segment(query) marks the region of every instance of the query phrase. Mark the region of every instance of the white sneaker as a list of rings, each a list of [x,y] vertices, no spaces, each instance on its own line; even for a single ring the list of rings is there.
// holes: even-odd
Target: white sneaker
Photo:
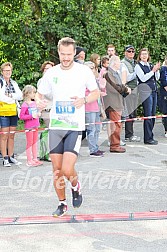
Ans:
[[[11,163],[17,165],[21,165],[23,163],[21,162],[20,162],[16,159],[12,157],[9,157],[9,163]]]
[[[4,158],[3,161],[3,166],[6,167],[11,167],[11,163],[10,165],[8,158]]]
[[[125,142],[140,142],[141,140],[141,138],[136,136],[133,136],[129,138],[125,138]]]
[[[126,143],[124,141],[120,140],[120,146],[126,146]]]
[[[167,132],[165,132],[165,136],[167,139]]]

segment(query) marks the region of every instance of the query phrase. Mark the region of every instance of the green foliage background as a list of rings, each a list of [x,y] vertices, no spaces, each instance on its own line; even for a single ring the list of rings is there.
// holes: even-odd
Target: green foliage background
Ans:
[[[58,64],[57,46],[58,40],[64,36],[68,36],[72,37],[76,40],[78,45],[83,46],[87,49],[87,58],[94,52],[104,55],[106,54],[106,46],[112,42],[115,46],[120,56],[123,57],[124,46],[128,44],[133,44],[136,48],[137,53],[142,47],[148,47],[151,53],[153,63],[157,61],[163,61],[164,57],[167,53],[167,4],[166,0],[135,0],[131,1],[127,0],[117,0],[113,1],[109,0],[104,1],[102,0],[61,0],[57,1],[53,0],[2,0],[0,3],[0,15],[1,19],[0,26],[0,63],[7,61],[11,61],[14,67],[13,77],[19,84],[21,88],[27,84],[33,84],[35,85],[40,76],[39,69],[44,60],[51,60]]]

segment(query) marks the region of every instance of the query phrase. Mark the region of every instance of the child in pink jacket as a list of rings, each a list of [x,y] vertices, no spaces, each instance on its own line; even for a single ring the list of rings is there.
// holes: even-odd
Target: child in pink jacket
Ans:
[[[40,124],[39,122],[39,118],[40,114],[37,108],[35,100],[34,102],[35,97],[36,89],[34,86],[30,85],[26,85],[23,90],[23,97],[24,101],[21,107],[20,118],[22,120],[24,120],[24,126],[26,130],[26,148],[27,162],[27,166],[38,166],[43,164],[43,162],[39,161],[37,158],[37,150],[38,132],[38,128]]]

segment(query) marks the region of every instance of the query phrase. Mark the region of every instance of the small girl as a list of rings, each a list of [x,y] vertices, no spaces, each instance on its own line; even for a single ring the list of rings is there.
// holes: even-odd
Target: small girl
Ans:
[[[23,93],[23,97],[24,101],[21,107],[20,118],[22,120],[24,120],[24,126],[26,130],[28,130],[26,133],[26,148],[27,162],[27,166],[38,166],[43,164],[43,162],[39,161],[37,158],[37,150],[38,132],[38,128],[40,124],[39,122],[39,118],[40,114],[37,109],[36,102],[34,101],[35,97],[36,89],[34,86],[30,85],[26,85],[22,91]]]

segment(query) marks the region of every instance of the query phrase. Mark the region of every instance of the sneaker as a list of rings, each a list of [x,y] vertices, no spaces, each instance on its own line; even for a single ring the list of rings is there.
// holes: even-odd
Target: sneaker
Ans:
[[[167,139],[167,132],[165,132],[165,136]]]
[[[3,162],[3,166],[6,167],[11,167],[11,164],[9,162],[8,157],[4,157]]]
[[[153,145],[157,145],[158,143],[158,141],[153,139],[154,140],[152,140],[145,142],[144,143],[144,144]]]
[[[90,154],[91,157],[103,157],[104,155],[103,156],[104,152],[103,154],[100,150],[100,153],[98,150],[97,152],[91,153]]]
[[[78,186],[77,191],[74,191],[74,189],[70,189],[72,190],[72,199],[73,197],[72,202],[74,208],[79,208],[81,206],[82,202],[82,195],[80,190],[81,188],[79,180],[78,182]]]
[[[105,153],[105,151],[98,150],[97,152],[102,154],[103,156]]]
[[[64,215],[67,211],[67,205],[63,204],[62,202],[58,207],[56,211],[52,213],[52,216],[55,217],[60,217]]]
[[[17,165],[21,165],[23,163],[18,161],[18,160],[11,156],[10,158],[9,156],[9,163],[11,163]]]
[[[126,143],[124,141],[120,140],[120,146],[126,146]]]
[[[126,143],[127,142],[140,142],[141,140],[141,138],[136,136],[131,136],[133,137],[125,138]]]
[[[0,151],[0,159],[3,159],[3,157]]]

